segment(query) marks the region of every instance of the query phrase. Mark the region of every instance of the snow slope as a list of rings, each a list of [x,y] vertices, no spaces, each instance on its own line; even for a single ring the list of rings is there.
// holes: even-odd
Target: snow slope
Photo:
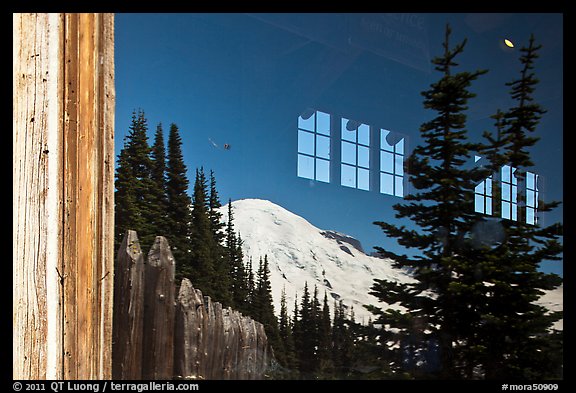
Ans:
[[[245,258],[252,257],[254,270],[256,273],[259,258],[267,254],[271,272],[271,280],[275,311],[279,314],[281,291],[285,287],[288,309],[291,314],[294,307],[294,297],[297,292],[300,301],[306,281],[312,296],[315,284],[318,288],[319,300],[327,293],[331,310],[333,310],[334,300],[341,300],[349,308],[353,305],[356,321],[366,323],[371,315],[362,305],[371,304],[386,308],[384,304],[376,302],[376,298],[368,294],[375,278],[408,282],[413,281],[406,272],[392,267],[392,261],[371,256],[365,254],[359,241],[351,237],[341,233],[319,229],[301,217],[267,200],[251,199],[245,199],[232,202],[235,230],[242,236]],[[556,290],[548,292],[537,302],[554,311],[563,309],[563,285]],[[221,208],[225,223],[228,218],[228,205]],[[563,329],[563,321],[559,321],[553,326],[557,329]]]
[[[301,298],[306,281],[312,296],[315,284],[317,289],[320,302],[327,292],[331,311],[335,300],[342,300],[347,307],[353,306],[357,321],[367,321],[371,314],[362,307],[363,304],[376,304],[376,298],[368,294],[374,278],[385,278],[402,282],[407,282],[411,280],[403,271],[393,268],[391,260],[368,256],[362,250],[360,243],[355,239],[340,233],[318,229],[303,218],[269,201],[254,199],[245,199],[232,202],[235,231],[241,235],[245,257],[253,257],[253,270],[257,270],[259,258],[267,254],[271,272],[271,280],[275,310],[279,314],[281,291],[285,288],[289,313],[293,311],[295,293]],[[223,218],[227,221],[227,205],[222,210]]]

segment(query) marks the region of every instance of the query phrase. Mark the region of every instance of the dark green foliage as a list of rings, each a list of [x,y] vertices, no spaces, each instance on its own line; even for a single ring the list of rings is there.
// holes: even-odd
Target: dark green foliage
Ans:
[[[523,187],[527,171],[533,166],[528,148],[534,146],[538,139],[529,135],[536,129],[542,115],[546,112],[538,103],[534,102],[533,93],[538,82],[532,70],[540,48],[531,35],[528,47],[522,47],[520,78],[507,84],[511,89],[510,94],[515,105],[506,112],[499,111],[495,116],[497,136],[496,141],[489,132],[483,133],[489,144],[483,149],[489,160],[488,166],[494,173],[493,178],[499,179],[499,169],[504,163],[516,169],[515,174],[519,187],[517,220],[502,220],[507,240],[494,249],[484,248],[481,253],[476,250],[469,257],[476,262],[481,280],[493,284],[486,292],[483,306],[479,311],[481,318],[476,330],[475,345],[475,361],[482,365],[486,378],[509,378],[536,379],[559,378],[563,369],[561,356],[549,349],[561,347],[562,333],[550,333],[551,325],[562,317],[562,313],[549,313],[544,307],[534,304],[546,290],[557,288],[563,280],[555,274],[545,274],[539,271],[539,265],[543,260],[561,260],[562,245],[559,241],[563,227],[558,224],[543,227],[526,223]],[[538,207],[540,214],[549,211],[558,205],[555,201],[547,204],[539,200]]]
[[[148,127],[144,112],[140,110],[137,113],[133,111],[132,120],[128,134],[125,138],[124,146],[118,157],[118,167],[116,173],[115,190],[115,243],[117,248],[128,228],[138,231],[140,243],[144,250],[151,246],[155,237],[154,230],[153,198],[151,192],[153,185],[151,174],[152,163],[150,159],[150,149],[147,139],[147,133]]]
[[[242,248],[241,239],[236,233],[234,229],[232,203],[229,199],[228,208],[228,220],[225,232],[225,258],[229,270],[230,282],[230,290],[234,307],[239,311],[247,315],[250,313],[249,300],[249,271],[250,267],[245,266]]]
[[[156,234],[169,238],[168,234],[172,231],[169,224],[167,189],[166,168],[166,155],[162,125],[158,124],[155,135],[153,144],[150,155],[151,159],[151,173],[152,187],[150,191],[152,199],[151,205],[153,218],[152,219],[155,224]]]
[[[283,289],[281,296],[279,324],[279,333],[283,348],[284,348],[284,361],[282,365],[285,369],[289,370],[290,373],[293,377],[297,369],[297,360],[293,332],[293,325],[288,314],[288,311],[286,301],[285,290]]]
[[[318,373],[321,378],[328,379],[333,376],[334,366],[332,356],[332,347],[333,343],[332,338],[332,330],[330,312],[328,301],[327,294],[325,291],[323,301],[322,308],[318,317],[318,322],[317,326],[318,334],[318,350],[317,354],[318,362]]]
[[[334,304],[334,314],[332,330],[332,356],[335,375],[342,379],[349,378],[352,370],[354,353],[354,340],[350,331],[345,307],[342,301]]]
[[[208,201],[208,214],[212,238],[212,255],[214,267],[214,290],[215,300],[221,302],[224,307],[234,306],[232,292],[233,280],[230,261],[229,257],[230,253],[225,249],[225,239],[226,235],[224,231],[225,224],[222,221],[222,215],[219,210],[222,206],[219,199],[214,173],[211,169],[210,174],[210,187]]]
[[[209,215],[209,201],[207,191],[207,184],[203,169],[196,170],[196,177],[192,202],[193,207],[192,212],[190,241],[191,246],[190,259],[191,268],[189,274],[195,286],[202,291],[205,296],[210,296],[213,300],[217,300],[215,284],[216,275],[215,264],[215,252],[216,244],[213,236],[211,223]]]
[[[191,268],[190,263],[190,245],[188,239],[190,235],[190,224],[191,220],[190,213],[191,202],[188,192],[188,188],[189,182],[186,174],[187,170],[184,160],[182,150],[182,142],[178,128],[173,122],[170,126],[168,142],[167,173],[167,182],[166,187],[167,191],[168,213],[168,223],[170,230],[169,241],[176,263],[176,281],[180,282],[183,277],[189,277]]]
[[[467,141],[466,118],[467,101],[475,96],[468,89],[473,81],[487,71],[453,73],[452,69],[457,65],[455,59],[464,49],[465,41],[450,49],[449,40],[451,32],[447,26],[443,55],[434,59],[435,69],[441,73],[439,81],[432,84],[430,90],[423,92],[424,107],[435,111],[436,117],[421,125],[420,132],[424,143],[416,147],[408,159],[410,170],[410,179],[415,192],[405,198],[406,203],[394,205],[398,218],[409,218],[420,230],[411,230],[388,223],[376,222],[389,237],[396,238],[401,245],[421,251],[421,255],[410,257],[388,253],[379,248],[384,256],[392,256],[396,261],[396,267],[410,267],[417,282],[413,284],[400,284],[384,280],[376,280],[371,293],[381,301],[391,304],[397,303],[407,308],[407,313],[372,308],[378,317],[375,323],[398,330],[393,340],[398,344],[393,351],[417,354],[428,353],[433,355],[421,370],[412,370],[430,377],[456,378],[454,344],[458,339],[460,327],[466,328],[468,313],[461,312],[460,305],[467,303],[464,292],[459,293],[453,290],[455,284],[459,283],[458,277],[469,275],[469,267],[464,255],[465,237],[476,220],[472,198],[475,184],[489,173],[485,170],[465,168],[476,145]],[[405,359],[403,369],[417,363],[417,359]],[[429,297],[427,290],[436,294],[435,298]]]
[[[261,322],[264,326],[269,343],[273,349],[276,358],[280,364],[285,364],[286,360],[284,346],[280,336],[278,321],[275,315],[271,288],[269,264],[267,254],[262,261],[260,258],[255,291],[255,294],[252,300],[253,304],[253,316],[257,321]]]
[[[315,348],[317,344],[316,339],[317,339],[314,310],[313,299],[311,298],[307,283],[305,283],[304,291],[302,297],[298,314],[294,319],[294,335],[296,351],[298,358],[298,363],[301,378],[306,379],[314,378],[316,370],[316,352]]]
[[[396,343],[385,356],[383,365],[391,365],[389,372],[398,376],[407,372],[413,378],[547,378],[561,376],[561,369],[539,368],[544,363],[559,365],[558,357],[549,350],[562,344],[558,334],[551,335],[547,329],[561,316],[555,313],[546,316],[545,308],[534,304],[545,290],[557,287],[562,279],[537,271],[540,261],[557,259],[562,248],[558,240],[562,229],[557,224],[547,228],[526,224],[524,214],[518,214],[518,221],[502,220],[495,224],[506,235],[496,242],[484,242],[471,231],[475,225],[491,221],[474,213],[472,197],[475,185],[481,180],[498,171],[505,163],[517,169],[520,183],[526,167],[531,165],[527,148],[536,142],[525,134],[534,130],[543,111],[531,98],[536,79],[531,72],[536,49],[531,38],[529,47],[523,50],[521,79],[512,83],[512,97],[519,105],[506,112],[499,111],[495,114],[497,137],[484,133],[489,144],[484,146],[467,142],[465,113],[467,100],[475,96],[466,89],[484,71],[453,73],[454,59],[464,49],[464,42],[451,50],[448,44],[451,30],[447,28],[443,56],[435,59],[436,68],[443,76],[424,93],[424,106],[437,112],[438,116],[420,127],[423,145],[416,147],[409,158],[410,180],[415,192],[405,198],[406,202],[394,206],[398,218],[409,218],[418,229],[411,230],[388,223],[376,222],[388,236],[398,239],[398,243],[420,253],[412,257],[394,254],[379,248],[381,254],[396,259],[396,266],[411,268],[416,283],[405,284],[376,279],[371,293],[381,301],[406,307],[407,312],[369,306],[377,318],[375,323],[385,328],[379,335],[382,349],[391,342]],[[476,169],[466,165],[473,152],[483,154],[488,164]],[[501,196],[498,184],[494,181],[494,200]],[[541,205],[538,210],[543,211],[555,204]],[[500,214],[499,205],[495,205],[494,212]]]

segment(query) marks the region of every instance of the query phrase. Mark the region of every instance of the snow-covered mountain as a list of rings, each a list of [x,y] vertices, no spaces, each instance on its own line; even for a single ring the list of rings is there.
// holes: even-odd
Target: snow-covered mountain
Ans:
[[[315,284],[318,289],[319,300],[322,301],[325,291],[328,295],[330,308],[333,309],[334,300],[342,300],[347,307],[353,306],[357,321],[367,321],[371,314],[362,307],[363,304],[376,304],[376,298],[368,294],[374,278],[384,278],[405,282],[412,280],[403,271],[393,268],[391,260],[372,257],[365,254],[359,241],[347,235],[317,228],[301,217],[269,201],[254,199],[245,199],[232,202],[235,231],[241,235],[245,257],[252,257],[255,271],[260,257],[268,256],[275,311],[279,313],[280,307],[281,290],[285,289],[288,308],[292,312],[296,293],[301,298],[306,281],[312,296]],[[227,220],[227,205],[222,210],[224,220]]]
[[[302,296],[306,281],[311,293],[317,285],[320,302],[327,292],[331,310],[335,300],[341,300],[349,308],[353,305],[356,321],[367,322],[371,314],[362,306],[366,304],[383,305],[378,303],[376,298],[368,294],[375,278],[394,280],[401,282],[409,282],[413,279],[404,271],[392,267],[392,260],[366,255],[359,241],[347,235],[333,231],[319,229],[303,218],[267,200],[251,199],[245,199],[232,202],[235,231],[241,235],[245,257],[252,257],[254,270],[257,270],[259,257],[268,256],[275,311],[279,314],[281,293],[284,287],[289,311],[293,311],[295,295]],[[546,294],[539,302],[554,310],[562,309],[562,287]],[[224,206],[221,210],[224,221],[228,219],[228,207]],[[561,328],[561,323],[556,325]]]

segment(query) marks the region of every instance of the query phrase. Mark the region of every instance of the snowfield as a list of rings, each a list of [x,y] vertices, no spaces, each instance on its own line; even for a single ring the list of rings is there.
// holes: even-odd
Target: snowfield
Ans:
[[[316,285],[321,303],[326,292],[332,312],[335,301],[342,300],[349,310],[353,307],[356,321],[367,323],[372,314],[363,307],[364,303],[384,307],[384,303],[378,303],[376,298],[368,294],[375,278],[392,280],[404,283],[414,281],[405,271],[392,267],[392,260],[373,257],[365,254],[359,241],[347,235],[332,231],[319,229],[301,217],[267,200],[251,199],[232,201],[232,208],[235,230],[242,238],[245,258],[252,257],[254,273],[257,271],[259,258],[268,256],[275,311],[279,315],[281,292],[285,289],[288,308],[290,315],[294,308],[295,295],[297,294],[299,304],[306,281],[312,297]],[[539,302],[552,310],[563,309],[562,287],[546,294]],[[224,222],[228,221],[228,205],[221,207]],[[562,329],[561,320],[555,327]]]

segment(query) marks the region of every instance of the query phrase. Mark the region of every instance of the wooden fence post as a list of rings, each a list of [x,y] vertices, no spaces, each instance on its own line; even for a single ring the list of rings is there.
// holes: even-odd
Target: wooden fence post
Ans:
[[[145,266],[144,321],[144,334],[142,375],[144,379],[158,380],[163,379],[172,379],[173,375],[175,298],[175,262],[167,240],[162,236],[157,236],[148,256]]]
[[[142,358],[144,303],[144,256],[141,250],[136,231],[128,230],[119,248],[115,268],[114,287],[115,285],[114,298],[113,331],[112,353],[113,359],[112,378],[123,380],[127,379],[134,380],[142,379]]]
[[[261,379],[269,365],[268,341],[262,324],[229,308],[223,309],[221,303],[215,302],[193,287],[191,282],[185,277],[181,283],[175,304],[175,262],[166,238],[158,236],[145,261],[140,248],[136,232],[128,231],[120,247],[116,264],[113,356],[114,362],[113,375],[115,379],[245,379]]]

